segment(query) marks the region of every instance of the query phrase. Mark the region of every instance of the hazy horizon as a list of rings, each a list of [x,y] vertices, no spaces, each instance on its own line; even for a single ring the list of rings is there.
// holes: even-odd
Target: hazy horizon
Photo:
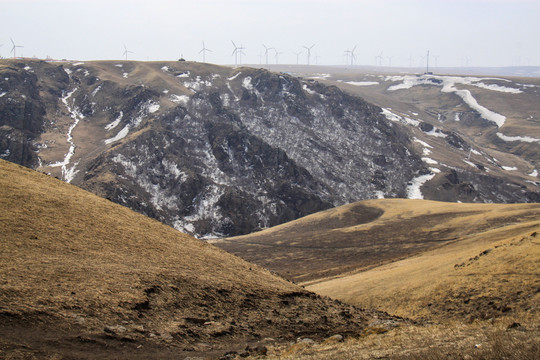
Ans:
[[[425,66],[426,51],[430,50],[430,65],[440,67],[463,67],[540,66],[540,52],[536,17],[540,12],[540,0],[415,0],[359,0],[272,0],[212,0],[186,1],[158,0],[150,2],[139,0],[52,0],[48,1],[26,0],[0,0],[0,57],[13,57],[11,40],[24,47],[16,48],[17,56],[77,60],[119,60],[124,58],[124,44],[129,51],[128,60],[176,60],[182,56],[187,60],[203,61],[202,41],[210,51],[206,52],[206,62],[221,64],[235,64],[233,43],[245,48],[240,64],[266,64],[265,46],[276,49],[268,52],[268,64],[307,64],[308,58],[305,47],[313,46],[309,63],[323,65],[344,65],[352,62],[345,52],[356,47],[354,65],[417,67]]]

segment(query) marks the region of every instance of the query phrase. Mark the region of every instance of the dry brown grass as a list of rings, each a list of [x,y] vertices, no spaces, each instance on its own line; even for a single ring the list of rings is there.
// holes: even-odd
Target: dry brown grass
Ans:
[[[342,343],[317,343],[313,344],[299,343],[292,345],[271,348],[269,359],[299,359],[303,360],[316,359],[328,360],[335,359],[420,359],[436,360],[443,359],[514,359],[518,360],[526,359],[530,360],[537,359],[540,347],[538,323],[528,323],[517,328],[512,328],[512,322],[508,319],[491,322],[477,322],[470,324],[451,322],[444,324],[432,324],[401,327],[382,334],[371,334],[356,338],[348,338]]]
[[[4,161],[0,161],[0,309],[0,358],[20,355],[24,358],[167,358],[205,353],[216,355],[268,336],[285,339],[306,334],[316,338],[324,337],[333,331],[352,333],[359,332],[371,316],[357,309],[322,298],[276,276],[266,270],[128,209],[45,175]]]
[[[401,259],[469,237],[511,224],[535,220],[540,218],[540,205],[536,204],[460,204],[420,200],[386,199],[384,200],[367,200],[308,216],[298,220],[259,232],[239,237],[219,240],[214,244],[246,259],[278,272],[283,276],[307,284],[321,278],[338,275],[353,270],[370,268]]]

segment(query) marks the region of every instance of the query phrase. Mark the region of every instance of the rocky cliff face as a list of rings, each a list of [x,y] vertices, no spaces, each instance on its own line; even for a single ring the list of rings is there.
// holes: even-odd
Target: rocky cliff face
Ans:
[[[430,177],[431,171],[417,154],[409,133],[398,123],[389,121],[381,109],[334,87],[260,69],[239,68],[235,69],[192,63],[161,63],[105,62],[49,64],[44,62],[10,63],[1,69],[3,79],[10,71],[11,87],[0,86],[0,123],[27,134],[26,139],[1,143],[0,153],[12,156],[9,160],[35,167],[47,172],[199,237],[208,237],[244,234],[338,205],[362,199],[381,197],[407,197],[419,178]],[[31,148],[29,160],[24,160],[16,149],[24,145]],[[457,192],[455,184],[449,180],[448,195]],[[481,194],[482,182],[474,183],[476,193]],[[526,201],[521,193],[513,201]],[[475,201],[492,201],[480,196]]]

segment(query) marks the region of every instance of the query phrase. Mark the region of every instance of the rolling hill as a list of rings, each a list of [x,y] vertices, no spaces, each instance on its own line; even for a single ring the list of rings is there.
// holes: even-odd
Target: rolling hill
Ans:
[[[266,270],[128,209],[51,177],[0,159],[0,274],[0,358],[175,358],[203,354],[215,356],[273,337],[277,341],[288,341],[300,336],[323,338],[337,333],[348,334],[359,333],[372,318],[389,318],[381,313],[364,311],[317,295],[272,274]]]
[[[540,204],[455,204],[422,200],[388,199],[363,201],[318,213],[250,235],[213,241],[216,245],[300,282],[311,291],[362,307],[374,308],[418,321],[414,326],[390,328],[374,324],[358,338],[352,338],[342,344],[327,342],[310,346],[296,345],[275,348],[272,359],[340,359],[344,358],[367,359],[377,358],[400,359],[536,359],[540,346],[539,338],[540,272]]]

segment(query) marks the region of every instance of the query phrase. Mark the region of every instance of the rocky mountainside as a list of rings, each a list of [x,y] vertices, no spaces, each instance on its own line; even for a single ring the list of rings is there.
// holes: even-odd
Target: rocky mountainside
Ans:
[[[60,63],[2,60],[0,71],[0,120],[2,135],[0,154],[2,158],[41,170],[202,238],[243,234],[298,218],[320,210],[362,199],[390,197],[413,197],[424,183],[435,175],[431,165],[422,159],[422,150],[405,125],[391,120],[383,109],[343,92],[339,88],[262,69],[222,67],[188,62],[114,62]],[[507,202],[538,201],[539,195],[526,186],[477,170],[457,173],[449,169],[442,175],[448,179],[435,193],[448,201]],[[466,143],[459,135],[451,133],[450,138]]]

